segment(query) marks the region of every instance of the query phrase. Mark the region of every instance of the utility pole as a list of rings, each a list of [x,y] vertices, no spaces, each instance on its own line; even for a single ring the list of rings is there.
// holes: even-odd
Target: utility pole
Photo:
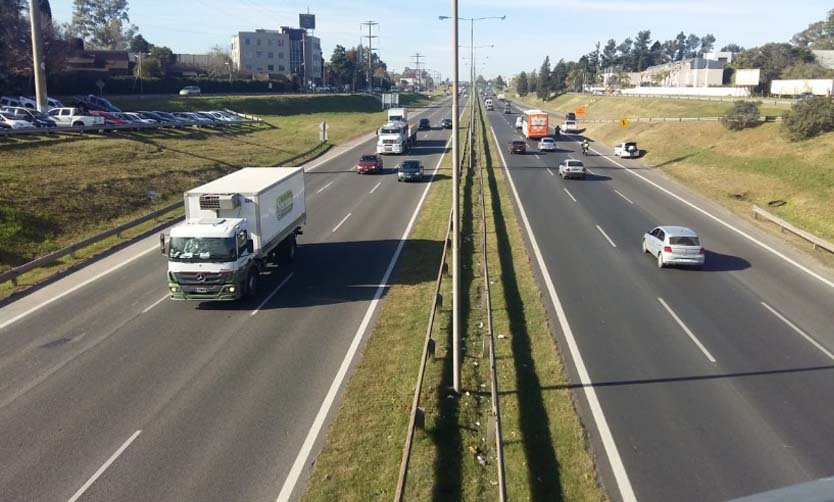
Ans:
[[[373,85],[372,79],[373,77],[373,71],[372,67],[373,61],[373,54],[372,41],[374,38],[378,38],[378,36],[372,35],[372,27],[380,24],[377,22],[371,21],[367,21],[360,24],[363,26],[367,26],[368,30],[368,35],[362,37],[368,39],[368,68],[367,73],[368,91],[372,93]]]
[[[452,32],[451,36],[452,54],[452,77],[453,81],[452,98],[452,119],[453,123],[452,132],[452,148],[453,152],[452,171],[453,184],[452,189],[452,287],[453,305],[452,309],[453,367],[453,390],[460,395],[461,390],[460,371],[460,328],[459,255],[459,186],[459,166],[460,162],[459,139],[459,77],[458,60],[459,52],[458,29],[458,0],[451,0],[451,10]]]
[[[40,11],[37,0],[29,0],[31,30],[33,63],[33,68],[37,109],[41,112],[46,112],[47,108],[46,98],[47,92],[45,74],[45,65],[43,61],[42,42],[40,27]]]
[[[418,84],[418,91],[422,89],[422,78],[421,63],[420,59],[426,56],[419,54],[421,53],[417,53],[412,56],[416,69],[416,73]]]

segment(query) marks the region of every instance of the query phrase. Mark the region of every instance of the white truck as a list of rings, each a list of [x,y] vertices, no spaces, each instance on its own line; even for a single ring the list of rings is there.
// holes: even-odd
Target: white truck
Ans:
[[[796,96],[804,94],[812,94],[818,96],[830,96],[834,95],[834,79],[797,79],[793,80],[772,80],[771,85],[770,94],[780,96]]]
[[[51,108],[48,113],[51,119],[55,121],[58,126],[87,127],[103,126],[105,122],[103,117],[88,115],[82,113],[79,109],[70,107]]]
[[[185,222],[171,229],[169,236],[160,235],[161,250],[168,258],[167,276],[170,299],[177,300],[222,301],[233,300],[256,294],[261,271],[271,262],[283,266],[293,262],[297,245],[296,237],[306,222],[304,168],[276,167],[252,167],[242,169],[184,193]]]
[[[639,150],[636,142],[632,141],[628,141],[616,145],[614,148],[614,155],[615,155],[621,158],[635,158],[639,157]]]
[[[383,125],[377,132],[378,138],[376,150],[376,154],[403,154],[407,152],[409,146],[413,143],[414,139],[410,131],[410,127],[407,122],[395,121],[390,121]]]
[[[403,108],[392,108],[388,110],[388,122],[408,122],[408,116],[407,109]]]

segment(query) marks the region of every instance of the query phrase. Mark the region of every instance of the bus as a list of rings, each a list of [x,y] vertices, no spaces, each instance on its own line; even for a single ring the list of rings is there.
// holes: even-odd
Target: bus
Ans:
[[[547,112],[540,110],[526,110],[522,116],[522,132],[526,139],[539,139],[549,135],[549,116]]]

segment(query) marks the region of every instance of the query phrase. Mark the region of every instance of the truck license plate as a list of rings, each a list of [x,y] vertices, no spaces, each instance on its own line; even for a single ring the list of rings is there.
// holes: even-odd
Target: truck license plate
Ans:
[[[195,292],[200,293],[207,293],[208,291],[208,289],[204,287],[199,287],[194,289],[197,291]]]

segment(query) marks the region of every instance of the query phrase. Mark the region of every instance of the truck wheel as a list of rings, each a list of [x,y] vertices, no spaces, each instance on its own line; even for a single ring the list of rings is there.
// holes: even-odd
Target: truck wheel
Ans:
[[[293,262],[295,258],[297,247],[297,242],[295,236],[291,236],[282,244],[278,252],[278,261],[279,265],[287,265]]]
[[[252,270],[249,274],[247,278],[246,289],[246,295],[250,297],[254,297],[257,293],[258,279],[258,274],[256,270]]]

